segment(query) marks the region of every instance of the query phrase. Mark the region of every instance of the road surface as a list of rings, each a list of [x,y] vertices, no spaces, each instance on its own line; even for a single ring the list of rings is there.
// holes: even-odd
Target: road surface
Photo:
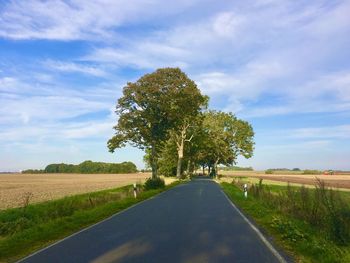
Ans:
[[[193,181],[187,184],[180,185],[149,200],[143,202],[96,225],[70,237],[26,258],[22,262],[33,262],[38,263],[43,262],[72,262],[76,263],[85,262],[134,262],[164,262],[168,263],[177,262],[201,263],[208,262],[285,262],[280,255],[265,239],[265,243],[261,237],[232,205],[216,183],[210,180],[201,179]]]

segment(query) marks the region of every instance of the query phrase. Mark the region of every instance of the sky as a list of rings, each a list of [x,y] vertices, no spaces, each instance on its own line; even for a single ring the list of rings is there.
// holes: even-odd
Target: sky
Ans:
[[[350,1],[249,0],[245,1],[183,0],[172,1],[154,0],[109,0],[88,1],[82,0],[14,1],[0,0],[0,171],[15,171],[32,168],[43,168],[50,163],[79,163],[85,160],[112,162],[133,161],[139,168],[143,168],[143,152],[130,146],[118,150],[113,154],[108,152],[106,145],[108,139],[113,136],[113,127],[118,119],[114,111],[117,99],[122,95],[122,89],[128,81],[135,81],[143,75],[162,67],[179,67],[196,82],[202,93],[210,96],[210,108],[230,112],[251,123],[255,132],[255,155],[250,159],[238,158],[238,166],[251,166],[257,170],[273,168],[330,169],[350,170]]]

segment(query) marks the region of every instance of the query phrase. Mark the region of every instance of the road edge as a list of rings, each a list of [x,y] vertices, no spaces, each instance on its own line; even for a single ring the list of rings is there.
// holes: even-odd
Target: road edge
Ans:
[[[236,212],[238,212],[238,213],[257,235],[260,239],[272,253],[277,259],[280,263],[289,263],[268,240],[258,228],[242,213],[232,201],[220,187],[220,190],[221,192],[225,197],[231,205]]]

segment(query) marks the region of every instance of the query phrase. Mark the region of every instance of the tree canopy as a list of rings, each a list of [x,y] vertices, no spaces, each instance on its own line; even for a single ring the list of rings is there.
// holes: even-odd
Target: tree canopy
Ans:
[[[172,130],[175,135],[179,129],[183,130],[190,122],[191,118],[196,116],[202,108],[206,105],[207,97],[202,96],[195,83],[191,80],[178,68],[164,68],[156,70],[154,73],[147,74],[143,76],[134,83],[130,82],[123,88],[123,96],[117,101],[116,112],[119,117],[117,125],[114,126],[115,134],[108,142],[108,148],[112,153],[117,148],[123,147],[127,142],[141,149],[150,149],[150,159],[153,177],[157,177],[157,163],[159,152],[161,145],[169,139]]]
[[[188,78],[186,74],[178,68],[163,68],[143,76],[135,82],[130,82],[123,88],[123,96],[117,101],[116,112],[119,117],[115,130],[115,134],[108,142],[108,148],[112,152],[128,143],[146,151],[146,161],[152,169],[152,177],[157,178],[158,166],[162,174],[181,176],[185,170],[189,173],[199,166],[207,166],[216,172],[218,164],[229,165],[235,164],[239,154],[249,159],[252,155],[254,148],[254,133],[251,125],[247,122],[239,119],[231,113],[216,111],[207,111],[208,97],[201,94],[194,81]],[[183,161],[187,164],[186,168],[182,166]]]
[[[210,111],[205,114],[205,117],[203,122],[204,146],[201,155],[201,163],[213,168],[215,173],[217,172],[217,164],[230,165],[235,164],[238,156],[241,155],[246,158],[250,158],[253,154],[254,146],[254,140],[253,142],[254,133],[251,125],[247,122],[239,119],[232,114],[218,111]]]
[[[188,166],[180,171],[183,173],[186,169],[186,173],[190,173],[199,166],[208,167],[215,175],[217,172],[217,167],[219,164],[229,166],[235,164],[238,156],[241,155],[246,158],[250,158],[253,154],[254,146],[253,138],[254,134],[253,130],[250,124],[237,118],[231,113],[226,113],[218,111],[208,111],[203,113],[202,121],[191,127],[190,133],[193,135],[192,139],[186,146],[184,150],[184,162]],[[159,156],[159,168],[161,173],[167,176],[174,176],[177,171],[177,167],[176,162],[177,158],[175,141],[170,138],[162,147]],[[147,153],[145,159],[148,160]]]

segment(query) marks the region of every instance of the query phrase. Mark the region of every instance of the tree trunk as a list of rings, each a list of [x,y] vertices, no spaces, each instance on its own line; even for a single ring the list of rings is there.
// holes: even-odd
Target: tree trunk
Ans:
[[[189,176],[191,171],[191,161],[189,158],[187,166],[187,176]]]
[[[218,172],[217,168],[218,170],[217,166],[219,161],[219,159],[217,159],[214,164],[215,173],[215,177],[217,177],[218,173]]]
[[[180,142],[177,142],[178,154],[177,171],[176,177],[179,178],[181,178],[181,170],[184,148],[184,144],[186,137],[186,131],[188,126],[186,127],[184,127],[181,132],[181,136],[179,138]]]
[[[177,171],[177,175],[176,173],[177,178],[180,178],[181,176],[182,161],[183,157],[184,140],[185,139],[181,139],[181,142],[179,146],[178,153]]]
[[[152,144],[151,149],[151,158],[152,174],[152,179],[153,179],[157,178],[157,162],[156,153],[155,144]]]
[[[205,173],[205,165],[202,165],[203,175],[204,177]]]
[[[211,165],[208,165],[208,174],[210,177],[211,169]]]
[[[179,157],[178,159],[177,166],[177,172],[176,176],[179,180],[181,177],[181,170],[182,162],[182,158]]]

